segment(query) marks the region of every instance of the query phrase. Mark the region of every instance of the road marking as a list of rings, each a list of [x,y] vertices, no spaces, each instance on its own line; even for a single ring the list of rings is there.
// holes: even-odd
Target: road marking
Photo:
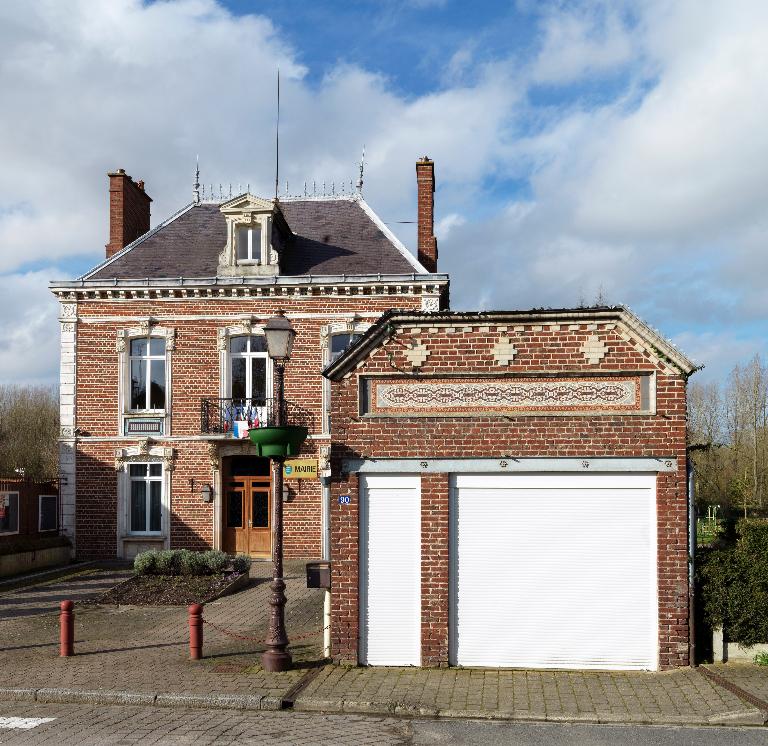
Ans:
[[[11,717],[0,717],[0,729],[31,729],[52,721],[57,718],[33,718]]]

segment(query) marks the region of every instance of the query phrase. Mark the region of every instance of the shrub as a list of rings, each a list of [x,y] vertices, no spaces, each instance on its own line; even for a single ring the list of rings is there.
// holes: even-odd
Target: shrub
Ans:
[[[217,550],[209,550],[202,553],[201,557],[209,574],[217,574],[225,571],[230,562],[229,557],[225,552]]]
[[[762,652],[754,655],[754,664],[761,666],[768,666],[768,652]]]
[[[702,554],[698,567],[698,575],[706,621],[714,627],[722,627],[728,640],[748,646],[768,641],[768,521],[752,519],[739,521],[736,530],[737,539],[734,546],[716,548]]]
[[[252,562],[251,558],[247,555],[239,554],[232,559],[232,567],[234,571],[243,574],[247,573],[250,569]]]
[[[163,550],[158,552],[156,557],[154,574],[165,575],[174,575],[179,573],[178,550]]]
[[[181,574],[189,576],[208,574],[209,570],[202,553],[183,549],[177,551],[176,563]]]
[[[134,573],[138,575],[143,575],[154,574],[156,570],[157,550],[149,550],[136,555],[133,565]]]

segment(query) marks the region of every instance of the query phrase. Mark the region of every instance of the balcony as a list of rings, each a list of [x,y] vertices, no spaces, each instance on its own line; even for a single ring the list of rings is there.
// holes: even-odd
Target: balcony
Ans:
[[[223,435],[235,438],[248,438],[248,429],[257,428],[276,427],[281,419],[284,425],[304,427],[312,432],[314,428],[314,413],[290,401],[282,401],[282,418],[278,418],[279,403],[277,399],[256,397],[249,399],[227,398],[205,398],[201,400],[201,433]]]

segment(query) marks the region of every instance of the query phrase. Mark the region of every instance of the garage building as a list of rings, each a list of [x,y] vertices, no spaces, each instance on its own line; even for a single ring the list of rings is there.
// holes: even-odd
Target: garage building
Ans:
[[[459,666],[660,670],[688,664],[688,502],[686,468],[686,380],[696,367],[678,350],[624,307],[502,312],[389,312],[324,373],[332,382],[333,469],[330,538],[332,569],[331,653],[336,661],[366,665]]]

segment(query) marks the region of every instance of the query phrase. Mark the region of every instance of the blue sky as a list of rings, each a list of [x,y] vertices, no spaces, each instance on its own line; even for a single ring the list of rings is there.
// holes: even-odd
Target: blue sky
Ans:
[[[763,279],[768,271],[768,126],[768,6],[761,0],[571,0],[487,2],[444,0],[317,1],[167,0],[162,2],[17,0],[0,4],[0,163],[0,382],[56,380],[57,346],[38,343],[57,338],[56,307],[47,290],[48,280],[77,277],[100,260],[107,237],[106,172],[120,166],[147,183],[156,223],[189,201],[196,154],[206,184],[251,183],[253,191],[269,194],[273,170],[274,77],[279,64],[282,77],[281,178],[296,192],[304,183],[356,180],[361,148],[366,146],[365,198],[411,248],[415,203],[414,160],[427,153],[437,162],[437,222],[441,269],[452,273],[452,301],[455,308],[530,308],[595,302],[626,303],[708,368],[698,378],[722,378],[735,363],[765,351],[768,305]]]

